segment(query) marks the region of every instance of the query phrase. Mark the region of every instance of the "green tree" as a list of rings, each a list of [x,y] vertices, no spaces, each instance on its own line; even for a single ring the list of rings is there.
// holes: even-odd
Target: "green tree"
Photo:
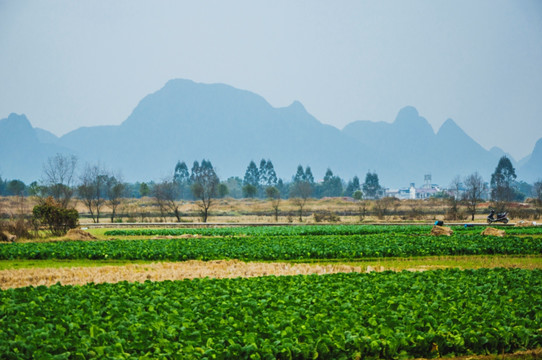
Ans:
[[[243,181],[244,185],[250,184],[256,187],[258,187],[260,180],[260,176],[258,168],[254,162],[255,161],[251,161],[248,166],[244,176],[244,180]]]
[[[15,179],[10,181],[9,181],[6,186],[6,190],[8,195],[13,196],[24,196],[26,193],[26,187],[25,183],[20,180]]]
[[[229,177],[226,181],[225,183],[228,189],[228,193],[230,197],[238,199],[243,197],[242,180],[238,177]]]
[[[260,174],[259,170],[254,161],[251,161],[248,166],[245,173],[243,181],[243,192],[246,197],[254,197],[258,192],[260,185]]]
[[[300,165],[298,165],[296,173],[293,178],[293,182],[295,183],[304,181],[306,180],[305,173],[302,166]]]
[[[368,172],[366,175],[365,183],[363,185],[363,192],[366,198],[370,198],[375,199],[379,198],[381,187],[379,183],[378,175],[375,173]]]
[[[353,195],[356,191],[361,190],[360,182],[358,177],[357,176],[353,176],[355,177],[350,181],[348,183],[345,192],[345,196],[353,197]]]
[[[139,189],[139,194],[142,198],[143,197],[149,196],[150,192],[150,188],[148,184],[144,182],[140,184]]]
[[[242,187],[243,192],[243,196],[246,198],[254,198],[256,195],[258,191],[258,188],[255,186],[251,184],[247,184]]]
[[[37,181],[33,181],[33,182],[29,184],[28,189],[28,193],[30,196],[43,197],[44,191],[45,193],[45,189],[42,185],[41,187]]]
[[[305,170],[304,177],[304,181],[305,181],[312,185],[314,184],[314,177],[311,170],[310,166],[307,166]]]
[[[262,188],[265,187],[274,186],[276,185],[278,180],[272,162],[268,159],[266,162],[263,158],[260,163],[259,173],[260,175],[260,184]]]
[[[33,217],[35,221],[44,225],[47,226],[52,235],[57,236],[65,235],[69,229],[77,227],[79,214],[76,209],[67,209],[65,208],[51,197],[44,199],[40,199],[38,204],[33,209]]]
[[[337,197],[342,195],[343,189],[342,181],[339,176],[334,176],[333,172],[328,168],[324,177],[323,181],[321,185],[321,197]]]
[[[505,156],[501,157],[495,170],[491,177],[491,198],[495,201],[499,211],[503,211],[506,205],[506,203],[512,201],[514,197],[513,181],[517,178],[514,168],[509,158]]]
[[[207,222],[209,211],[214,202],[213,201],[218,192],[219,179],[210,161],[203,159],[200,166],[196,160],[192,168],[191,181],[192,185],[191,189],[194,196],[197,200],[196,204],[200,207],[200,212],[203,223]]]
[[[229,189],[226,183],[221,182],[218,186],[218,196],[219,198],[223,198],[227,196],[229,193]]]
[[[186,199],[190,197],[190,175],[186,163],[178,161],[175,167],[173,179],[174,183],[179,187],[178,196],[181,199]]]

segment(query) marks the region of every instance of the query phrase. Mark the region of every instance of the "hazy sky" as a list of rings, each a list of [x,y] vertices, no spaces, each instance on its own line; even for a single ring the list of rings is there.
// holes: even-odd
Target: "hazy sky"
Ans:
[[[354,120],[393,121],[400,108],[411,104],[430,122],[436,132],[446,118],[452,118],[471,136],[485,147],[500,146],[518,160],[532,151],[536,140],[542,137],[542,0],[395,1],[253,1],[30,1],[0,0],[0,119],[13,112],[26,114],[33,125],[60,135],[82,126],[122,123],[145,95],[157,91],[171,78],[184,78],[205,83],[224,83],[260,94],[275,107],[283,107],[298,99],[318,120],[341,128]]]

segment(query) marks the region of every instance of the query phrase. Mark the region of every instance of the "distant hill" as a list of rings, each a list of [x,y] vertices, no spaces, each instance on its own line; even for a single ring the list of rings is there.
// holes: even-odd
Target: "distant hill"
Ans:
[[[45,130],[33,128],[24,115],[11,115],[0,122],[0,173],[3,177],[18,178],[26,182],[40,179],[43,161],[57,152],[72,152],[80,158],[80,163],[99,162],[111,170],[120,171],[126,181],[142,181],[157,180],[171,175],[177,160],[185,161],[190,169],[193,160],[210,159],[223,180],[232,175],[242,177],[250,160],[271,159],[279,176],[288,182],[294,174],[298,165],[310,165],[316,179],[322,178],[328,166],[337,175],[348,181],[356,174],[363,181],[367,171],[377,171],[381,184],[392,187],[406,186],[411,182],[422,183],[424,174],[431,173],[434,182],[446,186],[455,175],[465,176],[477,170],[488,180],[502,153],[500,149],[485,150],[464,132],[450,119],[435,133],[429,123],[412,106],[401,109],[393,123],[358,121],[349,124],[342,130],[320,123],[297,101],[285,108],[275,108],[259,95],[222,84],[201,84],[186,80],[170,80],[162,89],[143,98],[130,115],[120,126],[82,127],[59,138]],[[536,165],[527,168],[536,173]]]
[[[40,142],[40,137],[44,133],[37,134],[36,129],[33,128],[25,115],[20,115],[12,113],[5,119],[0,119],[0,174],[3,178],[18,179],[22,180],[28,183],[39,179],[44,163],[48,157],[53,156],[57,153],[67,153],[72,151],[56,144]]]
[[[531,183],[542,179],[542,137],[536,143],[533,151],[529,157],[521,164],[517,172],[519,178]]]
[[[415,108],[409,106],[400,110],[394,123],[378,123],[367,121],[357,121],[346,126],[342,131],[347,135],[383,154],[389,167],[395,168],[399,166],[405,168],[404,172],[398,175],[405,178],[404,184],[411,182],[422,182],[424,174],[431,174],[434,182],[447,186],[452,178],[458,175],[465,176],[475,171],[479,171],[486,180],[493,171],[500,157],[497,153],[486,150],[464,132],[452,119],[448,119],[435,134],[431,126],[426,119],[420,116]]]
[[[160,90],[144,98],[125,121],[120,126],[103,126],[78,129],[61,137],[58,144],[73,149],[86,158],[100,161],[115,169],[119,168],[128,180],[150,180],[171,174],[177,161],[186,161],[189,168],[194,160],[210,159],[217,168],[222,178],[236,175],[242,177],[250,160],[271,159],[279,176],[289,180],[294,173],[298,164],[310,165],[314,173],[323,174],[328,166],[343,177],[366,172],[366,168],[375,168],[380,161],[379,155],[369,156],[370,149],[343,135],[338,129],[321,123],[308,113],[300,103],[296,102],[285,108],[274,108],[258,95],[221,84],[205,85],[186,80],[171,80]]]

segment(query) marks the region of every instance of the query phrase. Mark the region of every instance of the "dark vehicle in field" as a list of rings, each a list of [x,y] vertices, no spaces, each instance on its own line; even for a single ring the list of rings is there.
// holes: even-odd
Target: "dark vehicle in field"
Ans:
[[[508,212],[497,213],[495,219],[495,210],[491,209],[493,210],[490,210],[490,213],[487,218],[487,222],[490,224],[496,222],[502,222],[506,225],[509,221],[508,216],[507,218]]]

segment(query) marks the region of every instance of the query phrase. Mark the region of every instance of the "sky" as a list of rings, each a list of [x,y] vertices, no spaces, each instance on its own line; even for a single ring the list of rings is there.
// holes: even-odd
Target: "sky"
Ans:
[[[204,83],[223,83],[262,95],[273,107],[285,107],[298,99],[317,120],[341,129],[348,123],[358,120],[393,122],[399,110],[406,105],[414,106],[436,131],[450,117],[469,135],[487,149],[497,145],[518,160],[531,153],[537,140],[542,138],[542,0],[422,0],[256,1],[212,1],[70,0],[32,1],[0,0],[0,120],[12,113],[25,114],[33,125],[50,131],[59,136],[82,126],[117,125],[125,120],[143,97],[160,89],[169,79],[182,78]]]

